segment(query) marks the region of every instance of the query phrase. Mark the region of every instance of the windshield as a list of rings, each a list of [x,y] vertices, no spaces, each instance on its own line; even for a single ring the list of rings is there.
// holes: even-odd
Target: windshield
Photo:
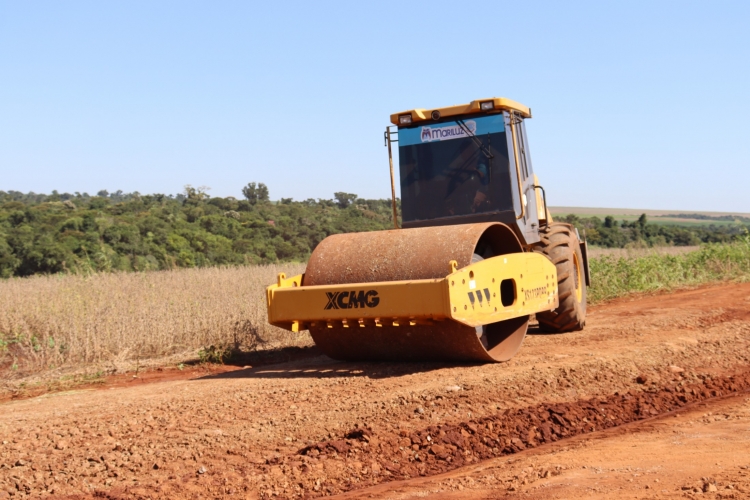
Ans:
[[[461,120],[399,129],[399,154],[403,217],[405,221],[433,219],[502,210],[512,210],[512,201],[508,195],[509,169],[505,123],[503,113]]]

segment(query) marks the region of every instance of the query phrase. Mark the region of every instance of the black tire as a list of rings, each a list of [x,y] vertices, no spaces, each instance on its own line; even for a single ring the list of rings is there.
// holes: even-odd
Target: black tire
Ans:
[[[558,292],[559,306],[553,311],[547,311],[536,314],[541,331],[558,333],[582,330],[585,325],[587,288],[586,290],[583,259],[577,234],[571,224],[553,223],[541,234],[542,244],[537,250],[547,256],[556,267],[558,278]]]

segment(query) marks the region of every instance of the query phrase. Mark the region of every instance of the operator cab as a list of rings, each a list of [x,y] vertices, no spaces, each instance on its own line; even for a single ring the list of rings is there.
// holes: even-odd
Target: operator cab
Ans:
[[[513,228],[522,243],[528,246],[540,241],[539,232],[540,217],[546,219],[544,207],[537,212],[537,189],[529,155],[524,120],[531,117],[530,109],[505,97],[473,101],[469,104],[429,110],[417,109],[391,115],[391,120],[398,128],[398,145],[402,210],[402,224],[404,228],[488,222],[501,222]],[[396,142],[389,128],[385,139]]]

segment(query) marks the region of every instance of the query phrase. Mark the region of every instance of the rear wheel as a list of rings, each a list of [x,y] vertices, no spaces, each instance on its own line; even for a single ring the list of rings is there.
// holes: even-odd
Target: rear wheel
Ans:
[[[582,254],[577,234],[570,224],[552,223],[546,231],[542,233],[542,246],[536,250],[547,256],[556,267],[558,278],[558,290],[559,306],[553,311],[540,312],[536,315],[541,330],[549,332],[565,332],[581,330],[585,326],[586,312],[586,289]]]

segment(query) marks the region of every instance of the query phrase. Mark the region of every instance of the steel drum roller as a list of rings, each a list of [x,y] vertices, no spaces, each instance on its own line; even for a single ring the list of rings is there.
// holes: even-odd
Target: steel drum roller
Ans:
[[[456,261],[459,269],[468,265],[476,253],[485,258],[524,251],[517,237],[509,227],[499,223],[481,223],[334,235],[327,238],[317,246],[308,263],[302,286],[366,283],[443,278],[451,272],[450,261]],[[443,360],[488,362],[508,360],[520,347],[528,327],[528,315],[484,326],[488,348],[483,347],[475,328],[450,320],[436,321],[431,324],[352,327],[316,325],[309,329],[316,344],[330,357],[343,360]]]

